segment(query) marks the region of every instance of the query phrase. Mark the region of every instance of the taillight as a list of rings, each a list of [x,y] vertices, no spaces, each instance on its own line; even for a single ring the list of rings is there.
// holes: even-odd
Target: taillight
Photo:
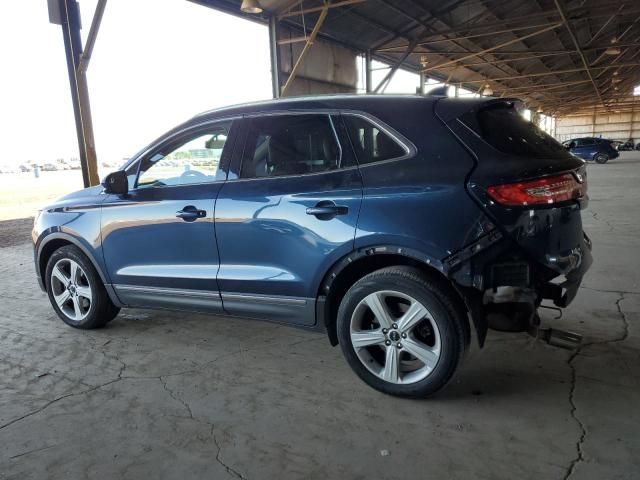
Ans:
[[[492,199],[500,204],[508,206],[547,205],[580,198],[586,195],[586,183],[580,183],[573,174],[567,173],[562,175],[509,184],[495,185],[488,188],[488,192]]]

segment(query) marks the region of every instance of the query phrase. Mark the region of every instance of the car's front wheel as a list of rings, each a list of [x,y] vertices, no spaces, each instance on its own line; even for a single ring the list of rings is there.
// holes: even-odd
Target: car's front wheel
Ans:
[[[98,274],[94,267],[81,250],[74,246],[68,245],[56,250],[48,260],[45,277],[47,292],[51,303],[58,316],[66,323],[73,327],[83,329],[90,329],[102,327],[119,313],[119,308],[112,303]]]
[[[408,397],[423,397],[438,391],[450,380],[461,360],[466,346],[463,325],[459,307],[446,288],[414,268],[399,266],[385,268],[367,275],[354,284],[344,297],[339,308],[337,322],[339,342],[347,361],[358,376],[372,387],[389,394]]]

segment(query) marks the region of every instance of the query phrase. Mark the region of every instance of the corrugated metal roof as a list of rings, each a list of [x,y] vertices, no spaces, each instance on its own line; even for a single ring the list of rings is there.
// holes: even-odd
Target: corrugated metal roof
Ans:
[[[589,109],[608,110],[633,108],[629,98],[634,85],[640,84],[640,2],[593,0],[452,0],[439,1],[414,0],[335,0],[331,3],[344,5],[330,9],[319,36],[361,52],[371,50],[374,58],[393,64],[411,49],[401,68],[417,72],[424,68],[427,75],[477,91],[488,82],[495,95],[522,97],[531,107],[541,106],[545,112],[561,114]],[[199,3],[257,21],[266,21],[269,15],[277,14],[288,27],[309,31],[319,15],[319,11],[299,12],[324,6],[322,0],[261,0],[265,12],[260,16],[240,14],[241,0],[194,0]],[[606,54],[613,47],[620,50],[618,54]]]

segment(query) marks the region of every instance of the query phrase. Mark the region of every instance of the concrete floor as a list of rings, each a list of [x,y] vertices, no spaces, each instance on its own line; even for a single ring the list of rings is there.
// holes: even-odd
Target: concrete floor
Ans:
[[[84,332],[71,329],[59,321],[35,283],[30,245],[25,243],[0,249],[0,479],[163,478],[334,478],[633,479],[640,475],[640,154],[628,153],[607,165],[589,165],[591,205],[584,215],[585,228],[593,240],[595,262],[577,298],[560,321],[551,321],[552,313],[541,312],[549,323],[585,334],[585,344],[577,354],[537,343],[525,335],[490,334],[485,350],[471,356],[445,392],[430,400],[410,401],[385,396],[363,385],[348,368],[338,348],[331,348],[324,336],[266,323],[175,313],[126,310],[104,330]]]

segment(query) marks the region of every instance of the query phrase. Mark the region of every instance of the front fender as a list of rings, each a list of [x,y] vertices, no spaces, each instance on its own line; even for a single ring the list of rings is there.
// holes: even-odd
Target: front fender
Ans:
[[[39,277],[43,278],[44,273],[42,269],[41,261],[43,253],[50,253],[52,242],[55,244],[60,244],[62,243],[71,244],[77,247],[89,258],[104,284],[110,283],[103,272],[104,263],[100,261],[100,257],[96,256],[95,251],[84,239],[78,238],[67,233],[57,231],[44,235],[36,245],[35,249],[36,269]]]

